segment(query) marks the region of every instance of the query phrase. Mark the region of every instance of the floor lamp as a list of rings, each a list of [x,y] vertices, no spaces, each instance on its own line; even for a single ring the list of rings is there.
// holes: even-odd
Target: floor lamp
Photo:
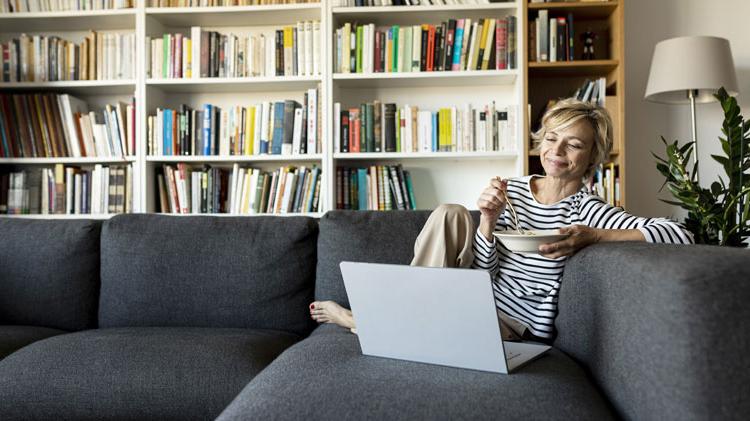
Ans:
[[[656,44],[652,59],[649,77],[645,94],[645,99],[650,101],[671,104],[691,104],[692,139],[694,141],[693,158],[694,165],[698,160],[696,117],[696,103],[706,103],[716,101],[714,94],[722,85],[732,97],[738,94],[738,85],[729,41],[723,38],[708,36],[687,36],[665,40]],[[696,182],[699,182],[698,171],[696,166]]]

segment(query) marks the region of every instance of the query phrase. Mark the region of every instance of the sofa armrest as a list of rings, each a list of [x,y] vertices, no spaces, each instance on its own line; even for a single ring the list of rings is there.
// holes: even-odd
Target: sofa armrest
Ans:
[[[709,246],[664,245],[640,243],[610,243],[588,247],[571,258],[566,265],[559,298],[559,313],[555,323],[559,332],[554,345],[571,356],[585,367],[622,417],[630,419],[738,419],[750,412],[750,330],[750,251]]]

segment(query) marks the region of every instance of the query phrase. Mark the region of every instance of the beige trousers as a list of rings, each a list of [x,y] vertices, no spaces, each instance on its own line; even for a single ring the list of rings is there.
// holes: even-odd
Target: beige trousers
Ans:
[[[475,228],[472,218],[468,210],[461,205],[453,204],[444,204],[435,209],[429,217],[415,242],[414,251],[414,256],[411,266],[466,268],[471,267],[474,258],[472,246]],[[526,327],[498,310],[498,315],[501,321],[503,340],[519,340],[524,334]]]

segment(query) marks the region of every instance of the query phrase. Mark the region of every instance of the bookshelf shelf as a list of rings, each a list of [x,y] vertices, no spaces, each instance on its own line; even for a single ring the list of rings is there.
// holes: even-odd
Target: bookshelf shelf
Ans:
[[[617,9],[618,1],[601,1],[599,2],[593,1],[591,2],[561,2],[529,3],[528,7],[529,11],[548,10],[552,13],[561,14],[574,13],[576,17],[584,19],[596,19],[609,17]]]
[[[127,95],[125,94],[133,95],[136,88],[136,80],[83,80],[81,81],[63,81],[41,82],[0,82],[0,90],[5,91],[36,91],[40,90],[69,93],[79,95],[97,95],[106,94]]]
[[[174,93],[216,93],[249,92],[282,91],[282,90],[297,91],[305,89],[315,88],[321,81],[321,76],[286,76],[284,77],[254,77],[232,78],[207,78],[161,79],[153,78],[146,81],[146,86],[157,88],[165,92]]]
[[[530,73],[541,75],[565,76],[586,74],[600,76],[606,75],[617,68],[619,60],[578,60],[576,61],[540,62],[529,62],[528,64]]]
[[[90,219],[103,220],[108,219],[117,214],[113,213],[109,213],[107,214],[10,214],[0,214],[0,218],[11,218],[20,219],[24,218],[31,219]]]
[[[303,4],[293,4],[258,6],[197,7],[180,7],[146,8],[146,15],[155,19],[165,26],[172,27],[183,27],[195,25],[204,26],[241,26],[264,25],[277,25],[304,20],[321,20],[321,3],[305,3]]]
[[[87,30],[115,30],[136,29],[136,9],[116,9],[114,10],[100,10],[65,12],[40,12],[6,13],[0,14],[0,32],[64,31]]]
[[[514,84],[518,75],[518,70],[483,70],[481,71],[460,71],[426,72],[382,73],[334,73],[333,79],[338,87],[345,88],[372,88],[395,87],[418,87],[441,86],[475,86],[508,85]]]
[[[189,156],[185,155],[181,156],[147,156],[146,162],[163,163],[175,163],[179,162],[192,163],[243,163],[266,162],[290,163],[291,162],[317,162],[323,159],[323,154],[313,154],[309,155],[269,155],[247,156]]]
[[[136,162],[137,158],[131,156],[126,158],[110,157],[73,157],[51,158],[0,158],[0,164],[14,164],[37,165],[67,164],[76,165],[112,164],[129,163]]]
[[[389,24],[419,23],[423,21],[432,23],[443,20],[461,18],[477,18],[509,13],[517,9],[517,3],[513,2],[499,3],[463,5],[428,6],[386,6],[364,7],[333,7],[332,12],[333,18],[338,21],[353,20],[358,20],[364,23]]]
[[[281,217],[296,217],[301,216],[319,218],[323,216],[323,212],[305,212],[301,213],[266,213],[250,214],[228,213],[192,213],[188,214],[166,213],[159,213],[159,215],[178,217],[198,216],[213,217],[262,217],[266,216]]]
[[[458,160],[471,159],[484,160],[488,159],[493,160],[515,160],[520,155],[515,152],[416,152],[418,153],[398,152],[374,153],[369,152],[367,153],[334,153],[334,159],[343,161],[350,160],[354,161],[367,160]]]

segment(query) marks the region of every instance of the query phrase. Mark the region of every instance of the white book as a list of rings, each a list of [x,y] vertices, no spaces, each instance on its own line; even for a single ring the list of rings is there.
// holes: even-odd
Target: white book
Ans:
[[[305,56],[306,54],[305,50],[306,46],[305,33],[305,22],[297,22],[296,24],[297,38],[296,36],[297,44],[297,62],[298,66],[297,71],[297,75],[307,75],[307,64],[305,60]]]
[[[256,199],[256,193],[260,171],[259,169],[253,169],[252,174],[250,178],[249,189],[249,196],[247,213],[255,214],[254,208]]]
[[[42,172],[41,173],[42,177],[41,188],[41,214],[49,214],[49,173],[51,170],[46,168],[42,168]]]
[[[334,117],[333,133],[334,141],[334,150],[336,153],[340,152],[341,137],[340,128],[341,122],[340,118],[341,112],[341,103],[337,102],[334,105],[333,117]]]
[[[316,21],[312,24],[313,28],[313,41],[312,39],[313,47],[313,75],[319,75],[321,72],[320,68],[321,58],[320,24],[320,22]]]
[[[557,19],[551,19],[549,22],[549,62],[557,62],[557,48],[558,50],[557,41]]]
[[[550,22],[548,12],[548,10],[544,9],[539,11],[539,21],[537,27],[539,28],[539,32],[540,50],[537,56],[539,61],[549,61],[549,44]]]
[[[246,169],[241,172],[241,178],[242,178],[240,186],[238,190],[238,196],[236,214],[244,214],[248,213],[248,206],[250,193],[252,189],[252,175],[255,170],[251,169]]]
[[[540,19],[538,16],[535,20],[535,46],[536,54],[535,56],[537,61],[541,61],[541,50],[540,45],[541,47],[540,30]]]
[[[269,129],[270,123],[269,121],[272,107],[270,102],[266,101],[262,103],[261,126],[260,140],[268,145],[268,152],[270,152],[270,144]],[[260,150],[260,147],[257,149]]]
[[[230,186],[229,193],[230,213],[237,213],[237,192],[241,190],[239,190],[239,175],[240,171],[238,163],[234,163],[232,169]]]
[[[292,154],[300,154],[300,147],[301,139],[303,124],[303,109],[300,107],[295,109],[294,114],[293,138],[292,149]]]
[[[412,27],[408,26],[403,28],[404,30],[404,37],[399,46],[403,51],[401,64],[399,62],[399,66],[402,72],[410,72],[412,67],[411,65],[412,53]]]
[[[402,138],[405,139],[404,145],[402,145],[402,150],[406,152],[411,152],[415,150],[413,147],[412,130],[412,123],[411,118],[412,108],[408,104],[404,106],[403,113],[403,119],[405,120],[404,131],[405,136]]]
[[[102,164],[96,164],[93,171],[91,175],[92,179],[91,182],[91,213],[96,214],[101,213],[101,199],[102,193],[101,189],[102,179],[101,177],[102,173]]]
[[[101,197],[101,213],[105,214],[109,213],[109,181],[110,171],[111,171],[109,167],[103,167],[103,170],[101,174],[101,187],[100,191]]]
[[[507,122],[508,144],[508,152],[514,152],[518,150],[517,139],[517,124],[516,120],[517,112],[517,107],[514,105],[508,105],[507,108]]]
[[[266,45],[265,50],[265,76],[271,77],[276,75],[275,62],[275,42],[273,37],[267,37],[265,40]]]
[[[317,125],[318,119],[317,112],[318,114],[317,103],[317,90],[313,88],[314,89],[308,89],[308,102],[307,107],[308,111],[307,132],[307,153],[312,154],[317,153],[316,149],[317,141]]]
[[[347,22],[344,24],[342,34],[342,54],[341,67],[338,72],[346,73],[350,73],[351,60],[351,24]]]
[[[411,69],[412,72],[419,72],[421,68],[421,25],[414,25],[412,28],[412,42]]]
[[[200,78],[200,69],[201,64],[200,60],[201,50],[201,28],[198,26],[192,26],[191,29],[191,37],[190,37],[192,46],[191,69],[192,78]]]
[[[418,111],[417,116],[418,131],[419,147],[419,152],[431,152],[432,146],[431,144],[432,140],[432,113],[429,111]]]
[[[473,70],[476,66],[474,59],[475,51],[478,47],[477,46],[478,33],[479,22],[474,22],[472,27],[472,31],[469,50],[467,58],[467,66],[462,70]]]
[[[73,178],[74,179],[73,196],[74,200],[73,213],[76,214],[81,214],[82,192],[82,176],[80,173],[76,173]]]
[[[292,201],[297,176],[295,172],[286,172],[286,179],[281,206],[281,213],[287,213]]]
[[[397,55],[396,72],[403,72],[404,66],[405,54],[404,41],[402,41],[406,39],[406,31],[404,27],[399,27],[398,34],[399,39]]]

